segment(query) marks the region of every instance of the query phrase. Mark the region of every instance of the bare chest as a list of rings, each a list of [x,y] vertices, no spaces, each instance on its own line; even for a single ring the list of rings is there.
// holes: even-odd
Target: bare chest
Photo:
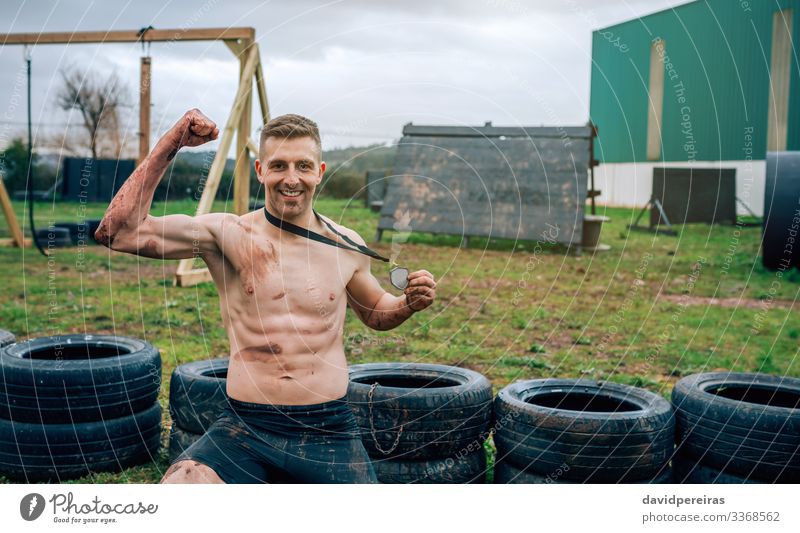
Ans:
[[[242,234],[236,246],[226,247],[221,288],[228,298],[240,302],[246,307],[257,306],[261,311],[314,313],[323,315],[335,313],[346,299],[345,289],[355,271],[356,263],[351,252],[301,238],[270,240],[248,233]]]

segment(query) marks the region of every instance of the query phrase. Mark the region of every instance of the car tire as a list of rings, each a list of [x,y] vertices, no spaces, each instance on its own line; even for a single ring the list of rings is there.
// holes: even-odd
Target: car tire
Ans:
[[[488,436],[488,426],[491,420],[492,398],[491,384],[486,377],[472,370],[442,365],[394,363],[375,363],[351,366],[348,399],[361,429],[363,442],[370,456],[379,458],[394,457],[406,460],[436,459],[453,455],[468,447],[481,445]]]
[[[410,484],[414,483],[427,484],[481,484],[485,482],[486,466],[486,452],[481,446],[479,449],[466,453],[444,458],[421,460],[384,459],[373,459],[372,464],[379,482],[386,484]]]
[[[197,434],[203,434],[219,417],[223,409],[228,406],[228,397],[226,392],[227,374],[229,363],[229,357],[219,359],[198,361],[182,364],[174,369],[170,383],[170,392],[169,409],[174,424],[186,431]]]
[[[202,437],[202,434],[194,433],[184,430],[173,423],[170,431],[169,442],[169,448],[168,453],[170,463],[174,462],[177,457],[198,440]]]
[[[13,479],[29,482],[49,480],[60,481],[82,477],[94,472],[118,471],[126,467],[154,461],[161,442],[161,405],[156,402],[146,409],[129,416],[99,421],[71,424],[49,424],[17,422],[0,419],[0,474]]]
[[[800,379],[751,373],[712,372],[690,375],[678,381],[671,394],[676,413],[679,451],[705,466],[746,479],[754,479],[770,482],[800,482]]]
[[[563,469],[557,469],[547,476],[527,471],[514,465],[514,464],[508,461],[502,461],[494,464],[494,484],[577,484],[581,482],[563,479]],[[673,482],[672,470],[666,466],[659,474],[650,479],[633,482],[636,484],[668,484]]]
[[[0,417],[20,422],[41,423],[83,423],[127,416],[147,408],[157,400],[161,382],[161,361],[159,351],[147,342],[134,338],[106,335],[65,335],[61,336],[37,338],[0,348]]]
[[[671,406],[663,397],[645,390],[615,383],[568,379],[540,379],[514,383],[501,390],[495,400],[495,434],[498,462],[507,461],[529,472],[548,476],[559,469],[563,470],[563,479],[581,482],[601,483],[636,482],[650,479],[662,472],[672,456],[674,447],[674,419]]]

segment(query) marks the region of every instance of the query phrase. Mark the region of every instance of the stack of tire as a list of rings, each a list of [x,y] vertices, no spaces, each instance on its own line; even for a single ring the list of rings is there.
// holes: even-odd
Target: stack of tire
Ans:
[[[762,235],[762,260],[765,267],[771,270],[786,270],[794,266],[800,268],[800,246],[797,242],[797,210],[800,203],[800,152],[768,152],[767,156]]]
[[[172,420],[169,444],[169,459],[173,460],[202,436],[219,416],[227,404],[226,385],[229,357],[217,359],[192,362],[176,367],[171,377],[169,407]]]
[[[488,435],[492,406],[492,391],[490,382],[481,374],[464,368],[429,364],[377,363],[351,366],[348,400],[359,424],[363,442],[369,454],[378,479],[382,483],[483,483],[485,479],[486,455],[483,445]]]
[[[158,399],[161,377],[161,361],[159,351],[149,343],[133,338],[99,335],[62,335],[29,340],[0,348],[0,474],[10,478],[31,481],[50,480],[61,481],[84,476],[94,472],[115,471],[154,460],[160,446],[161,432],[161,410]]]
[[[539,379],[513,383],[500,391],[495,400],[494,439],[497,451],[494,473],[494,483],[671,483],[670,460],[673,454],[675,423],[671,405],[663,397],[642,389],[613,383],[577,379]]]
[[[678,449],[673,463],[676,483],[800,483],[800,379],[753,373],[710,372],[687,376],[676,383],[672,393],[672,401],[676,412]]]
[[[65,229],[69,232],[70,242],[72,246],[80,246],[96,244],[94,237],[95,232],[99,226],[100,219],[82,220],[78,223],[68,222],[62,222],[54,224],[54,228],[59,229]]]

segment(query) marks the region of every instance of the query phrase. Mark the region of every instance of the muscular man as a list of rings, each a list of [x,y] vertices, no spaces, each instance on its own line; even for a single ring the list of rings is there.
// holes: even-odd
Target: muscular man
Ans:
[[[410,273],[403,296],[397,297],[383,290],[370,271],[370,258],[360,253],[313,241],[281,229],[267,220],[268,215],[343,243],[312,211],[312,199],[325,171],[318,129],[313,121],[297,115],[286,115],[273,119],[263,127],[255,169],[266,195],[266,208],[239,216],[227,213],[154,217],[149,212],[154,192],[170,161],[183,146],[197,146],[217,138],[219,129],[197,109],[187,112],[159,142],[114,197],[96,233],[97,240],[114,250],[160,259],[203,258],[219,291],[222,319],[229,338],[231,355],[227,380],[228,407],[203,437],[181,454],[167,472],[161,482],[375,482],[374,472],[358,434],[357,423],[347,404],[348,371],[343,346],[343,326],[347,304],[366,325],[377,330],[391,330],[434,301],[436,285],[432,275],[424,270]],[[338,231],[363,246],[364,241],[356,232],[325,219]]]

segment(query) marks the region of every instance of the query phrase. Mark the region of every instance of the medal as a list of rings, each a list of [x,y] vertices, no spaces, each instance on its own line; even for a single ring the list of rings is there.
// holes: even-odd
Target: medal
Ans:
[[[390,283],[395,287],[400,290],[404,290],[408,285],[408,280],[409,270],[404,267],[398,266],[396,265],[390,270],[389,275]]]

